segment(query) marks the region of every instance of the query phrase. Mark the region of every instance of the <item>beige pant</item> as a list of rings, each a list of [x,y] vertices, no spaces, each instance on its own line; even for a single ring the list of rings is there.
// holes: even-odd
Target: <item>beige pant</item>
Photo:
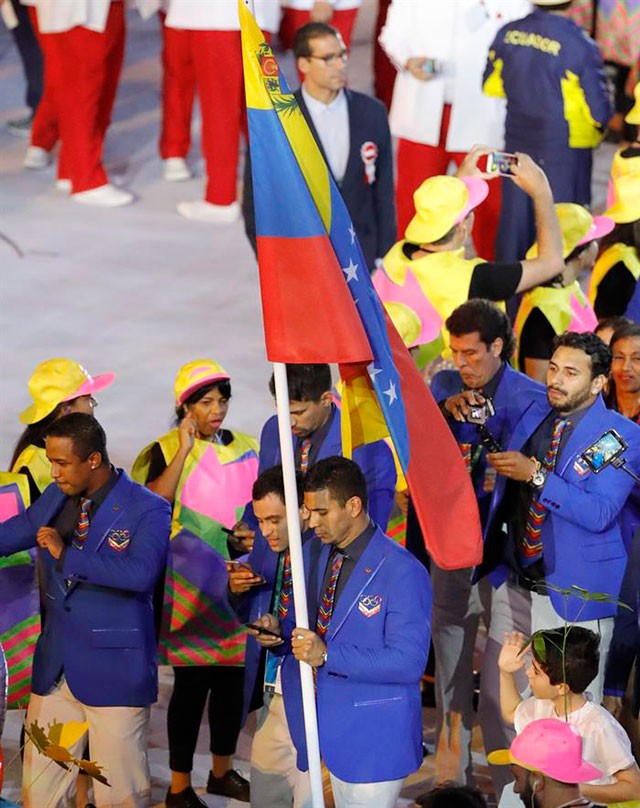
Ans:
[[[298,771],[296,764],[296,751],[288,729],[283,697],[277,694],[265,694],[265,703],[258,713],[257,728],[254,736],[251,754],[251,805],[257,808],[281,808],[286,805],[295,808],[311,808],[310,782],[308,772]]]
[[[77,758],[83,758],[87,739],[90,747],[89,758],[103,767],[102,772],[110,784],[111,788],[93,780],[94,800],[98,808],[147,808],[150,804],[150,776],[147,756],[150,707],[94,707],[83,704],[76,699],[64,680],[46,696],[31,695],[26,719],[28,728],[35,720],[46,732],[51,722],[64,723],[71,720],[90,723],[88,731],[70,751]],[[22,790],[24,808],[65,808],[73,794],[78,771],[75,766],[66,771],[37,750],[31,742],[27,741],[24,757]]]

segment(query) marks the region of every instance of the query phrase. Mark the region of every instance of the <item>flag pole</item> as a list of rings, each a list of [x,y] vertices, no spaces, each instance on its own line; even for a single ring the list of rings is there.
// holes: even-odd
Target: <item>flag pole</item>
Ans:
[[[284,363],[273,362],[279,434],[282,460],[290,555],[291,559],[293,592],[296,618],[296,625],[302,628],[308,628],[308,613],[301,539],[298,496],[297,492],[292,433],[290,424],[289,399],[286,368]],[[300,672],[305,732],[313,808],[324,808],[324,801],[313,674],[311,666],[305,662],[300,662]]]

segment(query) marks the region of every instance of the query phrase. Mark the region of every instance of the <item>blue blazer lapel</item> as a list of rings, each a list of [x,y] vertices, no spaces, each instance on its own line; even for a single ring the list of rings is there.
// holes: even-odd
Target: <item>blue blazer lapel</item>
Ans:
[[[359,117],[354,112],[354,97],[348,89],[344,89],[348,108],[349,132],[349,154],[343,182],[344,183],[350,175],[358,173],[359,160],[362,173],[364,173],[364,166],[361,162],[360,151],[358,147],[360,139],[357,130],[357,126],[359,122]]]
[[[342,455],[342,440],[341,435],[340,412],[334,405],[331,424],[327,434],[318,453],[316,461],[329,457],[338,455]]]
[[[520,451],[524,445],[551,410],[549,404],[544,404],[534,401],[530,407],[525,411],[515,427],[509,442],[508,449],[513,450]]]
[[[583,451],[607,430],[602,425],[602,416],[606,411],[606,407],[600,395],[571,433],[567,442],[561,452],[557,472],[562,475],[578,453]]]
[[[376,531],[351,574],[338,602],[335,606],[329,630],[329,639],[333,639],[342,626],[363,592],[375,578],[386,559],[386,555],[383,542],[380,534]]]

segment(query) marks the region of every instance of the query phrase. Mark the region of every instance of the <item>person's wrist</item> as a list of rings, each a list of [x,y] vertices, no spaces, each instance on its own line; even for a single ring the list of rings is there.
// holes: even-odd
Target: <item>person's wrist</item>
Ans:
[[[528,459],[532,462],[532,467],[530,473],[524,482],[531,484],[536,474],[540,470],[541,466],[540,462],[536,458],[532,456],[532,457]]]

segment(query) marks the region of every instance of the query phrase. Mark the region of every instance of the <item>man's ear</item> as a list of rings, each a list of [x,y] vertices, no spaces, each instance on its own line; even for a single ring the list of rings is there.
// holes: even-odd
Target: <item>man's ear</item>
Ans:
[[[349,499],[346,504],[349,513],[352,518],[356,518],[364,511],[362,501],[359,497],[354,496]]]
[[[102,463],[102,456],[100,452],[94,452],[89,455],[88,460],[91,469],[97,469]]]
[[[602,374],[600,374],[593,379],[591,385],[591,393],[594,395],[601,393],[605,386],[608,380],[606,376]]]
[[[490,351],[495,358],[499,357],[503,350],[504,346],[504,342],[502,338],[498,337],[491,343],[490,347]]]
[[[333,402],[333,395],[331,391],[326,391],[321,395],[320,400],[325,407],[330,407]]]

